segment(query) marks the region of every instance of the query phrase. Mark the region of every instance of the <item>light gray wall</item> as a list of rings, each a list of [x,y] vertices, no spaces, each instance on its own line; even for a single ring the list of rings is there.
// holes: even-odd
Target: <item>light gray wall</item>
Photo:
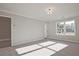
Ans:
[[[75,27],[76,31],[75,32],[75,36],[67,35],[56,35],[56,22],[59,22],[57,21],[53,21],[49,22],[47,28],[48,26],[48,31],[47,32],[48,36],[47,37],[51,39],[63,40],[73,42],[78,42],[79,44],[79,17],[75,17],[67,19],[63,20],[59,20],[62,21],[64,21],[73,20],[74,18],[75,22]]]
[[[41,21],[29,18],[21,16],[11,14],[4,12],[3,13],[1,10],[0,15],[11,17],[11,36],[12,46],[13,46],[25,43],[34,41],[44,39],[45,35],[45,30],[44,32],[45,29],[44,28],[45,22],[43,21]]]

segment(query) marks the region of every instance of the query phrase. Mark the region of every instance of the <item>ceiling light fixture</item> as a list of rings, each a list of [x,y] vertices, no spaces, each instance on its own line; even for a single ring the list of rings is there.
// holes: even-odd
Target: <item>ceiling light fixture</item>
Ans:
[[[51,7],[49,8],[47,8],[46,11],[49,16],[52,15],[54,15],[55,9]]]

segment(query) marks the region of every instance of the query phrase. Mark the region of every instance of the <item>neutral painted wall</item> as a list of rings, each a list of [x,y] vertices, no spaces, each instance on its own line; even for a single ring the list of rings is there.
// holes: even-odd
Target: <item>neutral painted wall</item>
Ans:
[[[48,38],[52,39],[63,40],[73,42],[78,42],[79,44],[79,17],[74,17],[72,18],[61,20],[59,21],[64,21],[75,20],[75,27],[76,31],[75,32],[75,36],[67,35],[56,35],[56,22],[59,22],[57,21],[53,21],[49,22],[47,28],[48,26],[48,32],[47,30]]]
[[[41,21],[29,18],[21,16],[15,15],[9,13],[3,12],[1,10],[0,15],[2,15],[7,16],[11,18],[11,38],[12,46],[13,46],[25,43],[34,41],[44,39],[45,35],[45,30],[44,32],[45,28],[44,30],[45,26],[44,28],[45,22],[43,21]]]

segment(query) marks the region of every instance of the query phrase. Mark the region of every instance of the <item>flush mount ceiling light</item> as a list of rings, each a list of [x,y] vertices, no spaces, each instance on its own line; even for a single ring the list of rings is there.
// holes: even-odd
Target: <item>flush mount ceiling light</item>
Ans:
[[[46,9],[47,14],[50,16],[50,15],[54,15],[55,9],[56,8],[50,7]]]

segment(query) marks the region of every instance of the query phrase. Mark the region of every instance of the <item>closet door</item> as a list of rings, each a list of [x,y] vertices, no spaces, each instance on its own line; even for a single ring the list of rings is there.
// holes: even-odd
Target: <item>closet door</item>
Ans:
[[[10,47],[11,45],[11,18],[5,17],[1,17],[0,15],[0,48],[6,47]]]

